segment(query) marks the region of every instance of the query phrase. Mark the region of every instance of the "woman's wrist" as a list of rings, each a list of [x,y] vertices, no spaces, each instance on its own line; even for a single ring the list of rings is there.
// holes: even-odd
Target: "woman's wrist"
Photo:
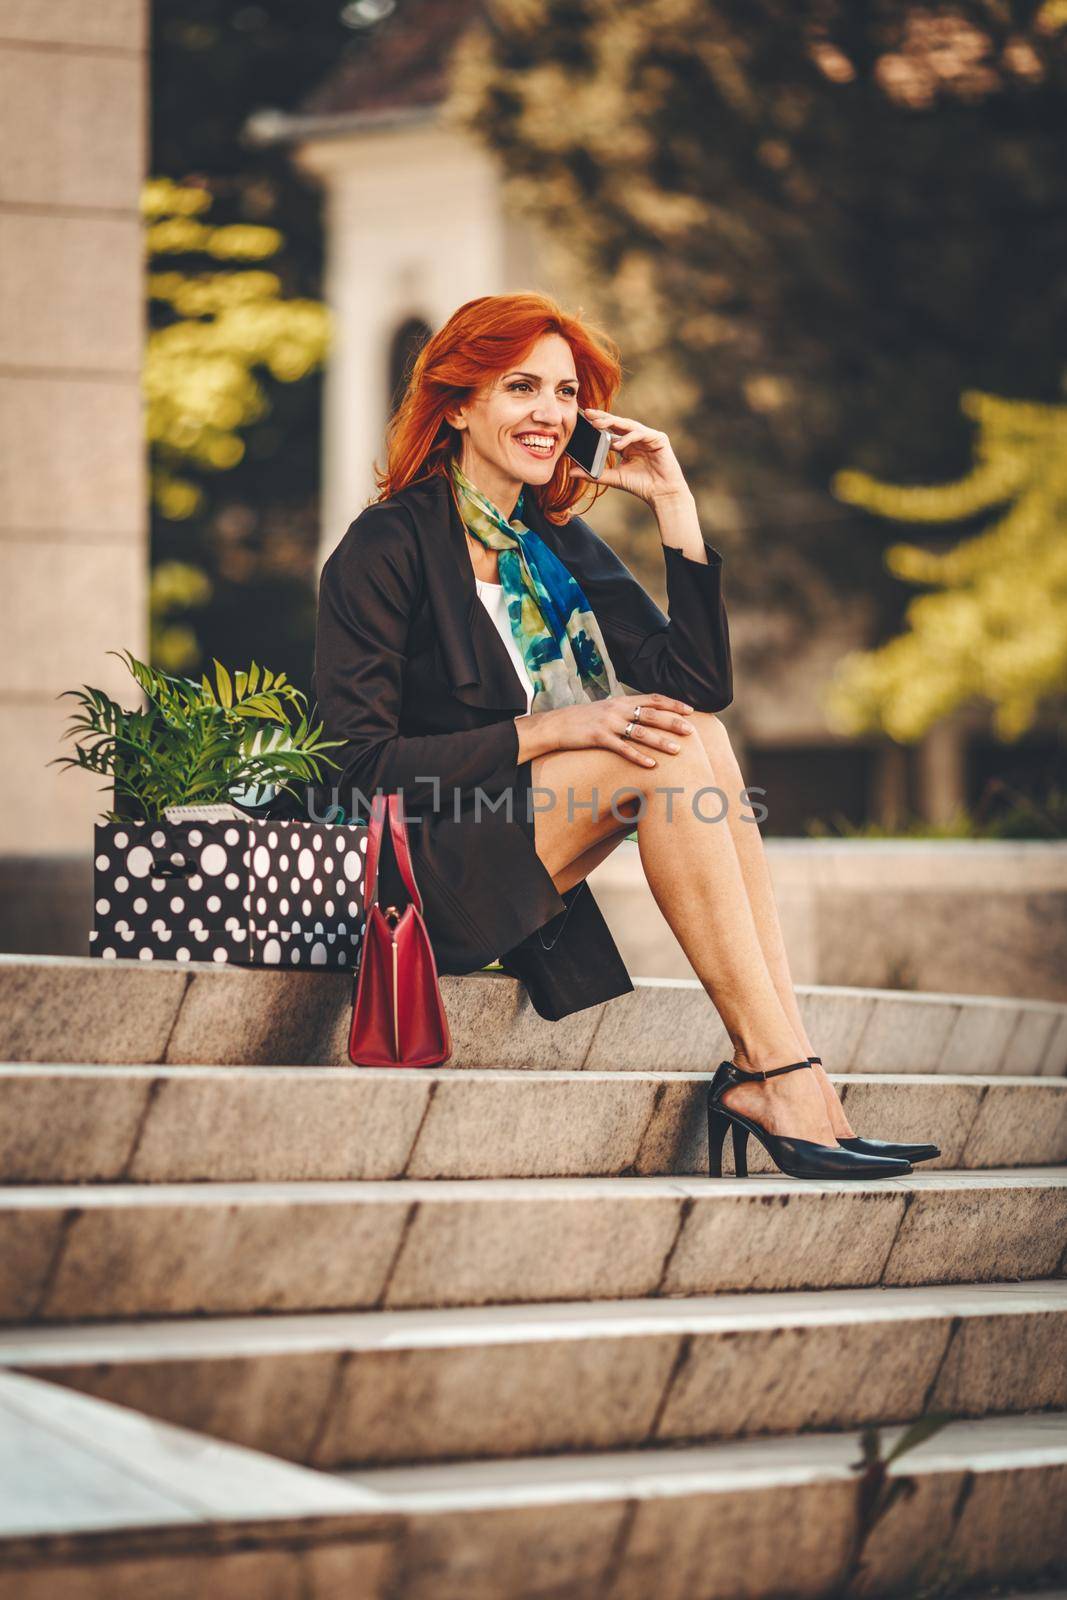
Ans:
[[[559,748],[557,729],[560,708],[547,711],[520,715],[513,719],[518,734],[518,762],[551,752]]]
[[[656,517],[662,542],[665,546],[679,549],[697,563],[707,561],[695,497],[689,489],[685,489],[673,493],[662,495],[650,503]]]

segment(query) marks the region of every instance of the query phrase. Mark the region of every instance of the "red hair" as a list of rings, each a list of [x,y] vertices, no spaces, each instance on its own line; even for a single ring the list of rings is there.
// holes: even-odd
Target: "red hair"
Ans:
[[[488,381],[520,365],[538,339],[549,332],[559,334],[572,348],[582,405],[609,411],[623,378],[619,348],[610,337],[578,316],[567,313],[552,297],[535,291],[480,296],[461,305],[417,354],[404,398],[386,428],[387,466],[383,473],[374,464],[379,501],[423,477],[448,474],[451,457],[458,455],[461,434],[446,421],[445,412],[467,401]],[[562,454],[552,477],[544,486],[530,486],[541,510],[552,522],[566,523],[575,502],[588,487],[594,487],[594,502],[605,487],[571,475],[568,457]]]

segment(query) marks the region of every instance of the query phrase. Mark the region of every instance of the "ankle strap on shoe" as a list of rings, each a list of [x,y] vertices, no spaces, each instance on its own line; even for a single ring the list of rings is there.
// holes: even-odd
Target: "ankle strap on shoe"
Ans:
[[[810,1064],[819,1063],[817,1064],[822,1065],[822,1058],[816,1054],[807,1058]]]
[[[740,1068],[730,1060],[721,1062],[717,1072],[727,1081],[739,1083],[745,1081],[761,1081],[799,1069],[811,1067],[811,1062],[806,1058],[800,1061],[780,1067],[763,1071]]]

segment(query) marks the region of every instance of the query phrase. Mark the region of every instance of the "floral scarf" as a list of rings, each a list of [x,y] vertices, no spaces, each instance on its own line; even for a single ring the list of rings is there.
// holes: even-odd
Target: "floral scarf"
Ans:
[[[498,568],[512,631],[534,689],[531,711],[541,711],[632,692],[618,682],[599,626],[582,588],[541,537],[521,520],[526,486],[522,488],[510,523],[453,460],[450,464],[458,507],[467,530],[487,548],[498,550]]]

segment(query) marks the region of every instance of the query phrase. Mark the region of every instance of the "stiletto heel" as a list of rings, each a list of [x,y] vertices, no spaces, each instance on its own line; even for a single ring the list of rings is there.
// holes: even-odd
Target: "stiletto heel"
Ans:
[[[732,1129],[732,1137],[734,1156],[735,1176],[744,1177],[748,1176],[747,1151],[749,1130],[734,1122]]]
[[[911,1171],[909,1160],[882,1156],[772,1133],[750,1118],[724,1104],[721,1097],[732,1086],[746,1082],[761,1081],[799,1069],[813,1070],[812,1063],[806,1059],[766,1071],[751,1071],[738,1067],[730,1060],[719,1063],[708,1092],[709,1175],[722,1177],[722,1147],[727,1123],[732,1124],[735,1172],[738,1177],[748,1176],[747,1147],[749,1135],[755,1135],[782,1173],[799,1178],[868,1178],[902,1176]]]
[[[709,1176],[722,1177],[722,1147],[726,1133],[730,1126],[729,1118],[713,1108],[709,1099],[707,1110],[708,1114],[709,1164]]]
[[[842,1147],[854,1152],[883,1157],[904,1159],[912,1163],[936,1158],[941,1153],[939,1147],[930,1143],[910,1143],[890,1142],[856,1136],[850,1136],[837,1141]],[[821,1057],[815,1055],[807,1058],[810,1063],[822,1065]]]

